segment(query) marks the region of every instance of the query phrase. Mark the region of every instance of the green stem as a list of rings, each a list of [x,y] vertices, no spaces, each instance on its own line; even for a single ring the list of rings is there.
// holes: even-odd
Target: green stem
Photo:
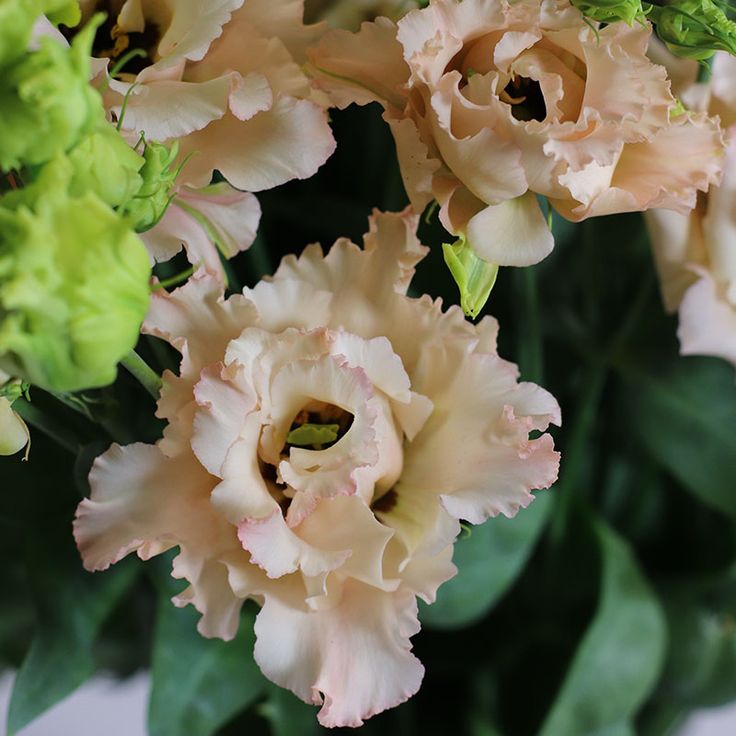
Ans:
[[[162,385],[162,380],[133,349],[128,355],[123,358],[120,362],[155,400],[158,400]]]
[[[69,429],[45,413],[36,406],[21,398],[13,402],[13,410],[26,421],[29,425],[42,432],[62,447],[71,453],[76,455],[81,450],[81,443],[75,438],[70,435]]]
[[[539,311],[539,301],[537,279],[537,273],[533,266],[515,270],[523,307],[521,325],[521,330],[518,336],[519,340],[519,362],[524,379],[536,383],[542,383],[544,374],[544,362]]]

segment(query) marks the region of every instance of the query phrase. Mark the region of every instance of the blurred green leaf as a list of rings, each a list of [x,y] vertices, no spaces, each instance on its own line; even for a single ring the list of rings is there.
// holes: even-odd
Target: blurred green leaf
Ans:
[[[688,357],[676,360],[669,368],[656,374],[627,373],[627,383],[631,385],[629,408],[632,427],[647,450],[690,491],[708,505],[736,520],[736,385],[732,366],[717,359]]]
[[[163,594],[160,600],[153,648],[152,681],[148,718],[150,736],[210,736],[234,716],[262,695],[265,681],[253,659],[252,652],[255,639],[253,628],[255,614],[249,606],[244,609],[238,634],[231,642],[204,638],[196,630],[199,615],[193,607],[177,608]]]
[[[29,578],[38,613],[37,632],[15,680],[8,716],[8,733],[12,735],[82,685],[94,671],[93,645],[103,623],[133,582],[138,568],[133,560],[124,561],[108,572],[91,574],[84,571],[76,551],[71,544],[71,528],[63,527],[66,537],[50,532],[41,539],[29,540]]]
[[[663,662],[666,640],[666,625],[660,605],[643,576],[626,542],[599,521],[596,530],[600,544],[602,563],[601,592],[597,611],[574,656],[558,696],[541,729],[540,736],[622,736],[633,733],[627,722],[646,698],[655,683]]]
[[[268,697],[258,710],[268,721],[271,727],[272,736],[316,736],[327,731],[319,726],[316,716],[317,708],[301,701],[289,691],[268,682]]]
[[[473,528],[468,538],[457,540],[453,560],[459,569],[458,574],[439,589],[436,602],[430,606],[420,603],[420,617],[423,624],[429,627],[447,629],[463,627],[471,624],[484,616],[513,583],[522,570],[534,547],[546,520],[551,506],[551,492],[538,493],[535,501],[513,519],[498,517]]]

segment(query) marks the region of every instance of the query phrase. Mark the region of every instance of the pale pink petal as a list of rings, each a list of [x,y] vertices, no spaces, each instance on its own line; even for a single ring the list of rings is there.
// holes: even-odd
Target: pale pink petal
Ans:
[[[678,332],[682,355],[710,355],[722,358],[736,365],[736,305],[728,301],[709,273],[701,271],[699,280],[689,288],[683,297],[679,312],[680,322]]]
[[[291,690],[305,702],[324,703],[317,718],[324,727],[360,726],[365,718],[402,703],[417,691],[423,676],[423,667],[411,653],[409,638],[419,631],[415,598],[410,591],[382,592],[357,581],[345,581],[339,600],[332,608],[316,611],[303,611],[287,606],[274,597],[267,597],[255,625],[257,639],[254,653],[256,661],[269,679]]]
[[[363,105],[376,101],[401,109],[405,106],[402,101],[404,94],[402,90],[409,77],[409,69],[402,59],[402,47],[396,39],[396,25],[386,18],[379,18],[373,23],[364,23],[356,34],[341,30],[334,30],[326,34],[318,46],[310,50],[310,63],[315,70],[318,84],[329,93],[334,105],[343,108],[352,103]]]
[[[231,184],[242,190],[257,191],[274,187],[294,179],[303,179],[312,176],[334,151],[335,143],[324,111],[312,102],[283,97],[277,100],[271,109],[261,113],[246,121],[241,121],[229,114],[181,140],[181,155],[199,151],[189,162],[182,174],[182,180],[196,187],[208,184],[214,170],[219,170]]]
[[[528,192],[522,196],[507,201],[500,204],[486,207],[468,221],[465,231],[465,236],[469,245],[479,257],[488,262],[504,266],[530,266],[542,260],[551,252],[554,245],[554,239],[536,198],[532,192]]]
[[[261,214],[261,209],[257,199],[253,194],[235,189],[224,181],[201,189],[181,188],[177,195],[177,203],[191,208],[202,216],[215,237],[221,252],[227,258],[231,258],[240,252],[250,247],[255,239]]]

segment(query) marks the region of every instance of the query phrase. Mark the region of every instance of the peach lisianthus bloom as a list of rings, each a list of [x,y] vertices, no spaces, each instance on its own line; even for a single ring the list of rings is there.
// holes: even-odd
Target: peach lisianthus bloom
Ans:
[[[226,258],[252,245],[261,211],[252,193],[271,188],[296,178],[306,178],[314,174],[333,152],[335,144],[327,119],[325,95],[315,90],[301,69],[307,44],[316,42],[326,25],[303,25],[301,0],[230,0],[178,2],[171,0],[116,0],[111,9],[116,20],[110,39],[111,48],[101,51],[113,64],[135,49],[144,51],[146,59],[132,58],[112,80],[105,73],[107,59],[96,64],[97,79],[107,108],[114,120],[122,119],[122,132],[134,146],[142,133],[146,140],[178,145],[180,163],[187,160],[177,179],[176,200],[161,222],[142,238],[157,261],[169,257],[184,245],[191,263],[203,263],[220,275],[217,250],[211,243],[213,232],[228,234],[217,243]],[[214,171],[220,171],[231,187],[220,183],[214,192],[209,189]],[[233,217],[246,225],[237,236],[229,227]],[[96,3],[89,2],[84,10],[91,13]]]
[[[679,312],[679,337],[682,354],[711,355],[725,359],[736,365],[736,58],[720,51],[714,58],[710,83],[696,83],[692,63],[673,59],[668,60],[668,66],[676,69],[683,80],[680,92],[684,101],[718,114],[727,126],[728,142],[722,183],[700,197],[694,210],[688,214],[658,210],[647,212],[647,221],[656,260],[664,303],[668,311]]]
[[[183,353],[179,377],[166,372],[157,414],[169,422],[158,445],[115,446],[95,462],[90,478],[93,495],[79,506],[74,533],[87,569],[103,569],[134,550],[144,559],[178,545],[172,573],[190,584],[174,603],[192,603],[202,614],[198,630],[205,636],[234,637],[243,600],[252,598],[263,606],[256,620],[255,658],[266,676],[308,702],[322,705],[318,720],[325,726],[357,726],[372,715],[403,702],[419,688],[424,668],[411,653],[410,637],[418,631],[416,597],[431,603],[439,586],[456,572],[450,558],[461,518],[477,524],[499,513],[511,516],[533,500],[531,489],[547,487],[556,479],[559,459],[549,434],[528,438],[560,420],[556,400],[537,385],[517,382],[517,368],[498,357],[495,346],[497,326],[491,317],[471,326],[456,306],[443,313],[439,302],[405,295],[416,264],[426,253],[414,235],[418,218],[407,213],[373,215],[363,249],[340,239],[325,256],[319,246],[309,246],[300,257],[286,256],[273,278],[224,301],[221,285],[205,273],[170,294],[156,294],[144,330],[167,340]]]
[[[310,56],[319,82],[338,106],[379,101],[393,133],[406,189],[415,208],[422,208],[434,197],[441,203],[440,218],[449,232],[465,238],[480,258],[494,264],[524,266],[542,260],[554,245],[535,195],[545,196],[559,213],[574,222],[596,215],[645,210],[655,206],[687,211],[694,205],[696,193],[719,179],[723,154],[722,134],[716,121],[704,115],[680,112],[670,91],[665,69],[650,62],[645,54],[651,28],[617,22],[595,31],[567,0],[435,0],[426,8],[408,13],[396,24],[384,18],[363,26],[357,34],[332,30]]]

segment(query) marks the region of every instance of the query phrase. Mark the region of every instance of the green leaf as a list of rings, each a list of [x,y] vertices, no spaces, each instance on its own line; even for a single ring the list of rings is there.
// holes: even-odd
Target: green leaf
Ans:
[[[334,442],[338,437],[340,426],[339,424],[316,424],[306,423],[289,432],[287,436],[287,443],[298,446],[322,445]]]
[[[268,720],[271,727],[272,736],[315,736],[326,731],[319,726],[316,716],[317,712],[317,707],[303,702],[289,691],[268,682],[268,699],[258,709],[259,713]]]
[[[102,625],[132,583],[139,568],[133,560],[127,560],[107,572],[91,574],[84,571],[76,551],[71,544],[71,529],[63,527],[68,539],[61,536],[53,542],[47,537],[29,543],[29,578],[38,613],[37,632],[15,680],[8,716],[8,733],[12,735],[82,685],[94,671],[93,645]]]
[[[670,368],[655,375],[639,373],[630,375],[629,408],[631,419],[630,424],[649,453],[688,489],[705,503],[736,520],[736,390],[733,367],[722,361],[708,358],[683,358],[677,360]]]
[[[162,595],[159,604],[153,649],[152,684],[148,718],[150,736],[210,736],[232,718],[262,695],[265,681],[253,659],[252,651],[255,640],[253,629],[255,614],[250,605],[244,609],[238,634],[231,642],[204,638],[196,630],[199,613],[191,606],[179,609],[172,604],[166,595]]]
[[[602,557],[602,579],[599,603],[593,620],[578,647],[557,698],[540,731],[540,736],[622,736],[633,733],[627,722],[645,700],[655,683],[663,663],[666,643],[666,626],[662,610],[649,585],[642,575],[627,543],[600,521],[596,526]]]
[[[545,492],[538,495],[529,508],[521,511],[514,519],[498,517],[472,528],[472,533],[456,543],[453,560],[458,568],[458,574],[439,589],[436,602],[430,606],[420,603],[420,616],[423,624],[431,628],[448,629],[467,626],[482,618],[508,589],[521,572],[532,551],[547,518],[551,503],[551,493]]]

